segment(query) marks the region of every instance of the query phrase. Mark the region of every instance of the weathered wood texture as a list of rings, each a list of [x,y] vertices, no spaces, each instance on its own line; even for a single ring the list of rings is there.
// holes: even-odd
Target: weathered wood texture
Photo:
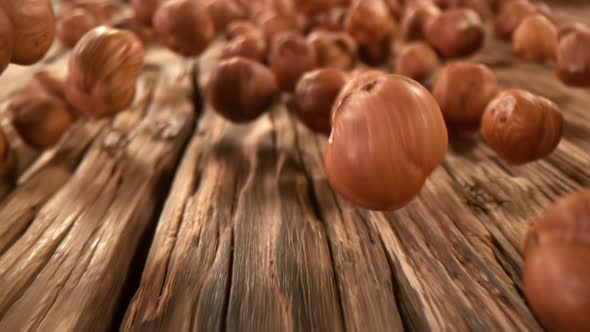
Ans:
[[[327,140],[307,130],[280,101],[269,113],[249,125],[232,125],[207,109],[192,131],[194,114],[190,107],[190,77],[169,66],[180,61],[154,49],[133,108],[112,121],[78,123],[54,150],[42,154],[20,177],[16,188],[0,201],[0,331],[99,331],[119,328],[123,331],[509,331],[543,331],[526,302],[520,275],[523,262],[520,251],[523,235],[539,213],[557,197],[590,184],[590,90],[566,88],[557,79],[551,67],[518,61],[510,53],[510,45],[489,37],[485,49],[473,59],[492,66],[504,87],[521,87],[551,98],[561,106],[566,119],[565,136],[557,150],[546,159],[516,168],[500,161],[478,136],[472,139],[451,138],[451,148],[443,164],[434,172],[418,198],[403,209],[391,213],[371,212],[351,206],[332,190],[323,171],[322,153]],[[590,7],[583,1],[553,3],[558,21],[581,20],[590,23]],[[131,280],[140,237],[152,226],[156,229],[140,280]],[[202,86],[215,60],[215,51],[200,59]],[[161,183],[172,170],[176,172],[169,192]],[[166,197],[161,212],[156,202]],[[178,169],[175,161],[182,155]]]

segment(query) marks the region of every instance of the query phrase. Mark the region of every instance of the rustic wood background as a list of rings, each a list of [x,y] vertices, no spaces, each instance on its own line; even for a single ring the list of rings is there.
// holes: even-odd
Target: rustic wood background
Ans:
[[[520,248],[523,235],[539,213],[559,196],[590,184],[590,90],[567,88],[558,81],[551,67],[522,62],[510,56],[510,45],[496,41],[490,34],[485,49],[473,58],[494,67],[503,87],[520,87],[548,97],[560,105],[567,121],[565,136],[557,150],[546,159],[520,167],[507,166],[479,140],[453,139],[447,158],[427,182],[419,198],[398,212],[378,213],[355,208],[340,198],[329,186],[322,167],[322,151],[327,139],[307,131],[281,101],[255,123],[239,126],[228,123],[204,106],[198,91],[215,60],[215,49],[196,61],[183,60],[160,48],[150,49],[134,106],[112,120],[79,121],[53,150],[40,153],[29,148],[16,137],[5,109],[8,101],[40,66],[63,76],[68,53],[56,45],[44,62],[31,69],[13,66],[0,78],[1,125],[8,133],[18,157],[18,181],[0,185],[0,331],[216,331],[468,331],[538,331],[543,330],[526,303],[520,278],[522,263]],[[590,21],[590,6],[585,1],[553,2],[557,21]]]

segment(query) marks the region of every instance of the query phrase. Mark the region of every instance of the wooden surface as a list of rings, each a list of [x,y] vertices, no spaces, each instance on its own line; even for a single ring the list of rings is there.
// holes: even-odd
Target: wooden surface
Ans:
[[[526,304],[521,281],[521,240],[534,218],[557,197],[590,184],[590,90],[565,88],[556,78],[550,67],[522,62],[511,57],[509,45],[497,42],[489,35],[487,46],[475,59],[494,67],[503,88],[520,87],[548,97],[560,105],[566,118],[565,135],[556,152],[544,160],[519,167],[508,166],[479,140],[452,138],[448,155],[426,184],[419,198],[400,211],[383,213],[355,208],[332,191],[322,168],[322,152],[327,139],[310,133],[280,101],[265,115],[249,125],[232,125],[198,103],[199,89],[193,89],[193,63],[156,48],[148,51],[148,61],[133,108],[111,120],[78,122],[55,149],[41,154],[16,143],[20,157],[18,183],[0,199],[0,331],[219,331],[539,331],[543,329]],[[578,1],[557,6],[559,20],[590,20],[590,7]],[[205,82],[216,55],[212,51],[200,60],[197,87]],[[13,81],[4,92],[2,106],[24,81],[14,70],[6,75]],[[57,49],[55,57],[42,65],[62,72],[67,54]],[[2,126],[10,127],[5,117]]]

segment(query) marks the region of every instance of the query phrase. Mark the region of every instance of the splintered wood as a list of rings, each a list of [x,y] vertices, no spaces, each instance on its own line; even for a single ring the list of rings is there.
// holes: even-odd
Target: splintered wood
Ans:
[[[587,90],[567,88],[559,82],[551,68],[519,61],[510,54],[510,47],[489,37],[485,49],[473,59],[490,65],[497,74],[503,88],[525,88],[559,103],[566,120],[565,136],[557,150],[543,160],[515,168],[502,162],[479,138],[472,141],[453,137],[447,158],[426,183],[419,197],[402,210],[387,213],[371,212],[352,206],[333,191],[324,174],[322,156],[327,138],[310,133],[288,109],[283,99],[255,122],[245,125],[232,125],[207,108],[193,107],[200,91],[193,88],[192,64],[159,49],[148,50],[148,62],[133,107],[111,120],[79,121],[53,150],[41,154],[18,148],[22,157],[16,183],[0,192],[0,331],[346,331],[543,331],[527,304],[521,280],[521,242],[529,226],[548,204],[564,194],[590,185],[590,95]],[[216,58],[214,51],[199,60],[198,87],[203,85]],[[583,17],[575,12],[582,2],[561,7],[560,18]],[[65,55],[57,52],[49,66],[59,66]]]

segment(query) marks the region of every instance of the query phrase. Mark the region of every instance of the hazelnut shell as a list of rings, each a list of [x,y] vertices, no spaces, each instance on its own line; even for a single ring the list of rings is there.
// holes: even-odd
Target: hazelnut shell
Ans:
[[[406,76],[418,81],[425,81],[436,69],[439,66],[440,62],[436,53],[428,44],[421,42],[414,42],[406,45],[396,57],[395,64],[396,73]]]
[[[512,46],[514,54],[526,60],[539,62],[543,62],[554,59],[558,41],[558,33],[553,23],[544,16],[539,14],[535,14],[527,17],[523,20],[513,34]]]
[[[358,47],[354,39],[349,34],[342,32],[334,32],[322,30],[316,30],[307,37],[309,42],[313,47],[317,56],[318,64],[321,67],[330,67],[339,68],[344,70],[351,69],[356,62],[358,51]]]
[[[590,30],[578,30],[569,33],[559,41],[556,53],[556,69],[559,79],[567,85],[576,86],[590,86]]]
[[[284,32],[277,35],[272,43],[269,59],[269,65],[276,78],[280,88],[285,91],[292,91],[300,77],[306,72],[314,69],[317,65],[315,50],[307,41],[303,36],[295,32]]]
[[[65,12],[59,19],[57,27],[57,37],[64,46],[71,48],[75,46],[76,44],[86,33],[99,25],[99,23],[95,16],[84,9],[78,8],[73,10]]]
[[[469,55],[477,51],[482,46],[485,35],[483,23],[475,11],[468,9],[452,9],[444,12],[428,21],[426,28],[426,39],[432,46],[444,56],[449,58],[462,57]]]

